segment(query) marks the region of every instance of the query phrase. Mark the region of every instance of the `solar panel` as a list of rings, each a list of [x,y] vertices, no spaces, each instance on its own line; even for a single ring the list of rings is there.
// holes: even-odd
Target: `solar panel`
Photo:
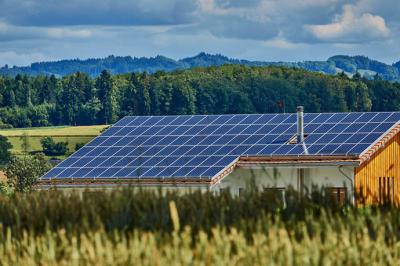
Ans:
[[[59,178],[194,178],[212,178],[241,156],[266,156],[301,155],[305,153],[303,146],[292,141],[296,136],[296,114],[254,114],[248,115],[238,114],[235,115],[156,116],[125,117],[90,142],[43,176],[42,179]],[[305,114],[304,118],[305,144],[310,155],[359,155],[369,147],[400,120],[400,112],[385,112],[381,113],[333,113]]]

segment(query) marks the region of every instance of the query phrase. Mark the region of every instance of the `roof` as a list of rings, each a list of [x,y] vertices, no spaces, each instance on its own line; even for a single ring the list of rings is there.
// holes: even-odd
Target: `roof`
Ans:
[[[348,160],[354,160],[359,158],[377,144],[387,134],[397,126],[400,119],[400,112],[360,112],[358,113],[305,113],[304,118],[305,146],[309,153],[306,154],[303,146],[292,141],[296,133],[296,114],[244,114],[222,115],[135,116],[125,117],[61,163],[41,178],[42,181],[57,180],[100,180],[104,179],[121,180],[161,180],[165,181],[176,180],[213,180],[229,172],[238,161],[244,162],[243,158],[266,158],[277,161],[282,157],[295,159],[312,157],[321,160],[337,157],[344,157]]]

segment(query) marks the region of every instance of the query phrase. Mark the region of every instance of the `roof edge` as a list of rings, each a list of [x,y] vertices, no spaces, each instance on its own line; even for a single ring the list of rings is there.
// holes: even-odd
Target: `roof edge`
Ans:
[[[68,179],[64,178],[62,179],[39,180],[36,185],[40,187],[76,186],[81,186],[104,185],[123,185],[127,186],[132,185],[165,185],[169,186],[190,185],[210,185],[212,180],[203,178],[204,179],[196,178],[185,179],[183,178],[165,179],[143,178],[139,179],[129,178],[118,179],[110,178],[82,179],[72,178]]]
[[[398,122],[392,127],[379,139],[364,151],[360,154],[359,158],[360,162],[360,166],[370,160],[372,156],[384,148],[387,143],[397,135],[400,131],[400,122]]]

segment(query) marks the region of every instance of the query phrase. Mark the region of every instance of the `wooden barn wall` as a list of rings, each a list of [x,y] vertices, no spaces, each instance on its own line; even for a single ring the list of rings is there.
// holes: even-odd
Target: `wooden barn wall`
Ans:
[[[400,200],[400,192],[399,187],[400,179],[400,133],[397,133],[381,150],[376,153],[367,161],[355,169],[355,178],[354,183],[355,193],[362,196],[364,198],[364,202],[368,204],[375,204],[382,203],[383,199],[387,202],[388,199],[399,207]],[[358,197],[357,203],[362,203],[362,198]],[[387,185],[390,180],[389,186]]]

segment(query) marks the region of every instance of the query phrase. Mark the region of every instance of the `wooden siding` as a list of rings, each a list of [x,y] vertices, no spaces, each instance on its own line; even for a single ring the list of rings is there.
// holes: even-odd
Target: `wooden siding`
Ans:
[[[376,204],[383,203],[389,201],[398,206],[400,205],[400,192],[399,188],[400,178],[400,133],[396,133],[388,142],[387,141],[381,149],[377,151],[367,160],[363,162],[360,166],[355,169],[355,175],[354,186],[355,192],[358,196],[357,203]]]

